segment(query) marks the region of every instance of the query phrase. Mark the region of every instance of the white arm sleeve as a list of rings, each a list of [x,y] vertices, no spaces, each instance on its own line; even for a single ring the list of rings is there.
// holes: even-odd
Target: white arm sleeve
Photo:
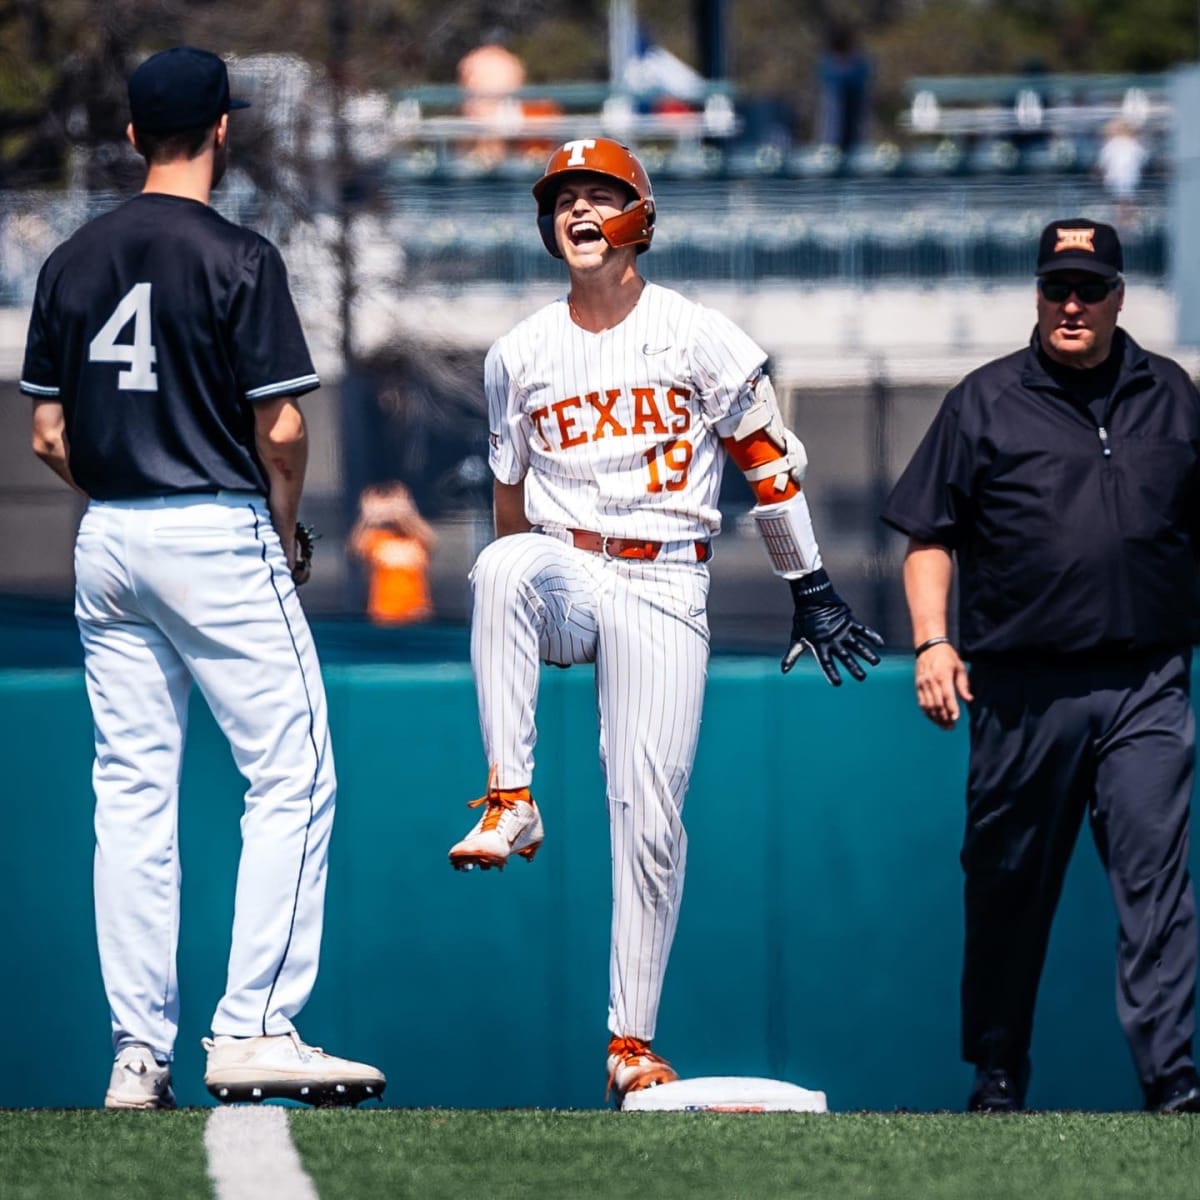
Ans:
[[[484,384],[488,408],[489,436],[489,464],[496,479],[501,483],[512,484],[519,482],[528,470],[530,454],[529,440],[531,426],[521,407],[519,391],[505,364],[501,341],[491,347],[485,361]]]

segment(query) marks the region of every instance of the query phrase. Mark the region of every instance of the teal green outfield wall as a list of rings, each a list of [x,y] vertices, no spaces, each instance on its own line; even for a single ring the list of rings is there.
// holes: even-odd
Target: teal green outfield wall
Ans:
[[[958,1057],[957,992],[961,934],[959,848],[967,735],[939,733],[920,716],[912,702],[910,661],[890,660],[864,685],[830,690],[810,664],[784,679],[771,659],[713,661],[698,757],[686,814],[690,843],[686,892],[655,1043],[686,1075],[767,1075],[826,1090],[835,1110],[960,1107],[970,1078]],[[321,978],[299,1026],[308,1041],[380,1064],[390,1078],[386,1100],[395,1106],[600,1107],[604,1103],[610,855],[590,670],[545,672],[535,788],[548,830],[539,859],[498,872],[455,874],[445,851],[476,819],[464,803],[482,792],[485,778],[469,670],[453,665],[330,667],[326,672],[340,785]],[[91,927],[91,724],[80,672],[0,671],[5,830],[0,849],[5,985],[0,990],[0,1107],[99,1104],[110,1063],[108,1022]],[[1114,915],[1089,842],[1076,856],[1055,930],[1040,1002],[1031,1103],[1044,1107],[1136,1108],[1141,1099],[1113,1011]],[[233,900],[242,782],[203,704],[195,701],[182,787],[183,912],[180,957],[182,1025],[175,1075],[181,1104],[205,1104],[200,1043],[223,982]]]

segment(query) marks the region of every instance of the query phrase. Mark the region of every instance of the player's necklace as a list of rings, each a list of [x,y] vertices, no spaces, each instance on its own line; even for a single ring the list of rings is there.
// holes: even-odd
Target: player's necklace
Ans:
[[[586,330],[593,332],[602,332],[607,326],[602,327],[598,330],[592,330],[590,324],[584,321],[575,304],[572,295],[569,293],[567,298],[569,311],[574,323]]]
[[[644,287],[639,289],[637,295],[627,309],[615,320],[604,324],[597,328],[593,328],[592,324],[584,320],[575,304],[572,293],[568,292],[567,299],[568,307],[571,318],[576,324],[585,330],[594,333],[600,333],[614,327],[622,322],[636,306]]]

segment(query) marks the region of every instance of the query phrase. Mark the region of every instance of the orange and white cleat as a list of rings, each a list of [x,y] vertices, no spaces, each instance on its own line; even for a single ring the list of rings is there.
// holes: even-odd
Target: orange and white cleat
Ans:
[[[662,1084],[674,1082],[678,1079],[678,1074],[666,1060],[652,1051],[649,1042],[639,1038],[614,1035],[610,1038],[607,1057],[608,1077],[607,1096],[614,1093],[619,1107],[626,1093],[642,1090]]]
[[[486,870],[491,868],[502,869],[512,853],[531,862],[542,843],[544,835],[543,824],[528,787],[513,789],[494,788],[489,777],[488,791],[485,795],[469,803],[469,807],[486,806],[483,815],[470,832],[450,849],[449,861],[456,870],[469,870],[476,866]]]

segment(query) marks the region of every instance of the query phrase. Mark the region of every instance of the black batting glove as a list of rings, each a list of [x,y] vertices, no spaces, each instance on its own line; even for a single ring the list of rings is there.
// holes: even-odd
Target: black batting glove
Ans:
[[[794,611],[790,645],[781,662],[781,670],[786,674],[808,647],[813,651],[829,683],[836,687],[843,683],[837,664],[841,663],[854,679],[864,681],[866,673],[858,658],[873,666],[881,662],[874,646],[882,646],[883,638],[871,628],[855,619],[849,607],[835,591],[826,571],[821,568],[800,578],[788,580],[793,595]]]
[[[300,587],[310,579],[315,546],[315,542],[321,536],[311,525],[298,521],[295,528],[295,562],[291,569],[291,574],[295,586]]]

